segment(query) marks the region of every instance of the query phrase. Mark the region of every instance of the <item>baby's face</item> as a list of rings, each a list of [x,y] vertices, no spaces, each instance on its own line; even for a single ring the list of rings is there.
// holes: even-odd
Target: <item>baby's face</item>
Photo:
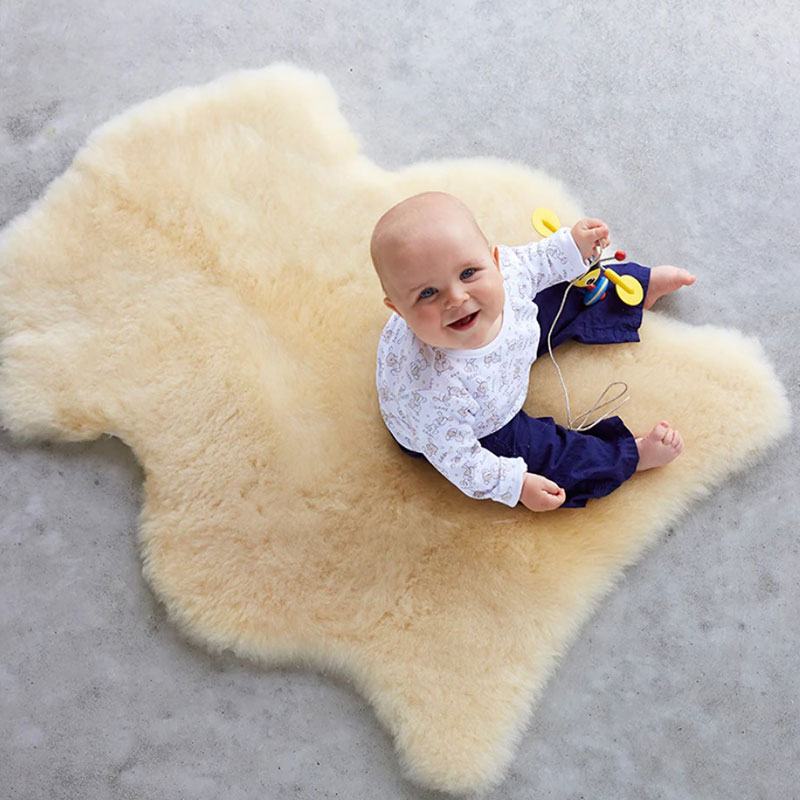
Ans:
[[[496,256],[477,227],[452,220],[433,225],[405,245],[393,256],[382,277],[387,294],[385,304],[401,315],[418,338],[432,346],[460,349],[474,349],[484,346],[493,340],[501,328],[504,299],[503,282]]]

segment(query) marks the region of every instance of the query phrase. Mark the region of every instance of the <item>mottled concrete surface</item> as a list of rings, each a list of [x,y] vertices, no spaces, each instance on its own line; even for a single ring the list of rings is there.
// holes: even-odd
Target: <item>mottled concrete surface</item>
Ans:
[[[327,73],[367,153],[385,167],[452,156],[495,155],[543,168],[571,185],[587,211],[609,220],[618,243],[640,262],[686,264],[700,276],[696,287],[667,299],[661,310],[693,323],[720,322],[759,337],[796,404],[798,396],[796,243],[798,224],[800,6],[786,2],[755,7],[726,0],[712,4],[544,3],[487,2],[364,4],[200,2],[5,0],[0,4],[0,224],[23,211],[66,166],[93,128],[130,105],[181,85],[202,83],[228,71],[286,59]],[[114,439],[79,446],[21,445],[2,432],[0,443],[0,795],[12,798],[433,798],[403,780],[388,738],[365,703],[344,681],[300,671],[265,671],[231,658],[211,657],[178,635],[142,578],[134,536],[143,476],[129,449]],[[798,798],[800,707],[798,669],[798,446],[794,437],[690,510],[621,582],[571,647],[545,693],[505,782],[491,798]]]

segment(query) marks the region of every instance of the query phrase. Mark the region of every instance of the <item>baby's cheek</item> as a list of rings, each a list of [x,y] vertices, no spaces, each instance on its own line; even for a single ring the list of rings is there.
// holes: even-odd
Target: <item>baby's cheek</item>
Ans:
[[[421,310],[418,316],[420,324],[426,327],[438,323],[441,317],[439,310],[434,305],[430,305]]]

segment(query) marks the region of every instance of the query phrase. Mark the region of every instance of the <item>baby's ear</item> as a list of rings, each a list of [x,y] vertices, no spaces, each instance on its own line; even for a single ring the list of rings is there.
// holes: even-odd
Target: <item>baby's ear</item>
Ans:
[[[492,255],[496,265],[499,270],[499,250],[497,246],[495,246],[492,250]]]
[[[392,304],[392,303],[388,297],[384,297],[383,301],[385,305],[393,311],[401,315],[402,316],[394,304]]]

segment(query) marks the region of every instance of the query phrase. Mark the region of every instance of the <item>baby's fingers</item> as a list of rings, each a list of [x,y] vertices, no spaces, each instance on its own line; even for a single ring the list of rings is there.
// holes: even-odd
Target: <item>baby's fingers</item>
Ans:
[[[592,240],[603,247],[608,247],[610,232],[608,225],[600,219],[591,218],[585,221],[587,231]]]
[[[596,218],[587,218],[582,221],[586,229],[592,231],[604,231],[607,235],[609,231],[608,225],[603,220]]]
[[[547,494],[544,506],[542,510],[554,510],[562,505],[565,501],[565,494]]]

